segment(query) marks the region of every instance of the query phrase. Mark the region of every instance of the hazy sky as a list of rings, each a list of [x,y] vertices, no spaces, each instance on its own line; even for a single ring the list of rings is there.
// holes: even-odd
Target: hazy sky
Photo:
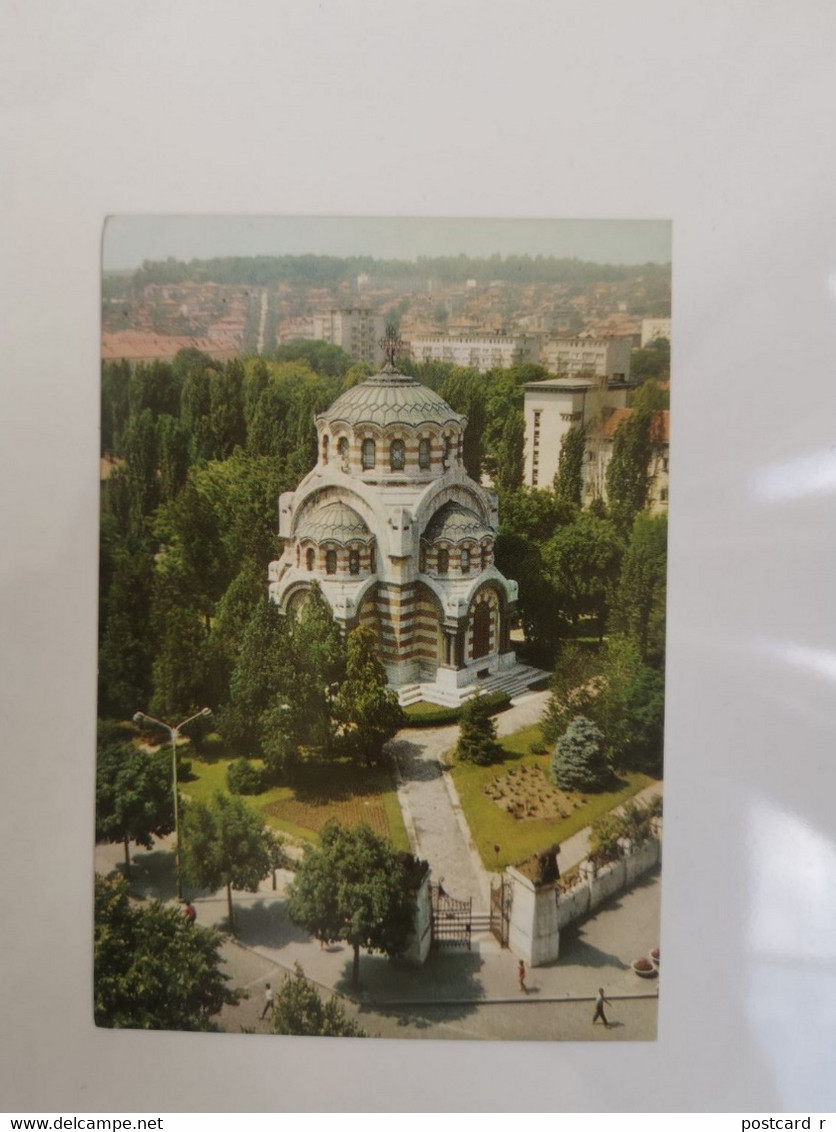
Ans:
[[[328,254],[339,256],[365,254],[380,258],[416,259],[419,255],[459,255],[479,256],[521,254],[569,257],[604,263],[670,262],[671,256],[671,222],[651,220],[529,220],[273,217],[211,216],[118,216],[107,219],[103,240],[103,265],[106,270],[136,268],[145,260],[206,258],[235,255]]]

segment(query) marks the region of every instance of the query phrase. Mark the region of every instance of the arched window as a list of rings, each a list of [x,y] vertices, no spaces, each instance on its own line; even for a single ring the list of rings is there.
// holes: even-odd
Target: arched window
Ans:
[[[490,551],[488,545],[483,545],[481,549],[481,569],[483,570],[487,569],[490,563]]]
[[[329,438],[327,434],[323,436],[322,447],[322,455],[323,463],[327,464],[329,457]]]
[[[349,550],[349,573],[352,575],[357,575],[360,571],[360,558],[359,551],[356,547]]]
[[[439,574],[446,574],[449,567],[449,551],[445,548],[438,549],[437,562],[437,570]]]
[[[348,471],[349,453],[349,443],[347,438],[343,436],[339,438],[337,445],[337,451],[344,471]]]
[[[309,548],[306,552],[306,567],[308,571],[313,571],[315,563],[315,552],[313,548]]]
[[[431,457],[430,454],[430,440],[427,438],[422,438],[419,443],[418,463],[421,470],[426,470],[430,468]]]
[[[400,439],[394,439],[390,446],[390,469],[393,471],[400,471],[404,469],[405,463],[405,448],[404,441]]]
[[[445,436],[443,440],[443,465],[445,468],[449,467],[451,446],[450,436]]]
[[[376,448],[374,439],[370,438],[366,438],[363,442],[362,449],[362,466],[364,470],[375,468],[376,458]]]
[[[337,573],[337,554],[335,549],[329,549],[326,553],[326,574],[332,575]]]
[[[470,573],[471,563],[470,549],[461,549],[460,558],[461,573],[466,574]]]

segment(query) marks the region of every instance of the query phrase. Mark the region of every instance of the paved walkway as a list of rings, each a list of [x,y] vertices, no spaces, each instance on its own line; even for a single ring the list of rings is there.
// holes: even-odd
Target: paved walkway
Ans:
[[[631,961],[658,945],[660,883],[657,871],[606,905],[581,925],[562,932],[559,962],[528,971],[528,994],[520,993],[516,979],[517,958],[488,936],[480,936],[472,951],[461,949],[432,952],[424,968],[409,968],[378,955],[361,954],[359,993],[349,986],[353,952],[340,943],[324,948],[290,921],[285,912],[285,892],[293,874],[279,871],[276,891],[268,878],[257,893],[233,893],[238,938],[228,938],[221,949],[226,972],[244,995],[237,1006],[223,1008],[218,1027],[228,1032],[268,1032],[268,1023],[260,1020],[265,982],[277,987],[297,962],[324,993],[343,994],[346,1011],[372,1036],[391,1037],[550,1040],[653,1040],[656,1030],[656,1010],[659,979],[641,980],[630,968]],[[172,899],[172,848],[159,846],[134,852],[134,894]],[[199,924],[218,927],[226,917],[225,891],[194,898]],[[601,984],[614,1005],[607,1013],[615,1025],[610,1029],[591,1025],[592,1001]],[[96,846],[96,870],[106,875],[121,864],[121,846]]]
[[[359,993],[349,986],[352,952],[342,944],[322,947],[288,919],[284,894],[293,874],[278,872],[276,890],[268,878],[256,894],[234,893],[238,939],[226,941],[222,953],[234,985],[246,992],[239,1005],[224,1008],[219,1022],[221,1029],[267,1031],[267,1023],[260,1020],[265,982],[279,983],[297,962],[322,989],[346,995],[346,1009],[370,1034],[388,1037],[476,1038],[491,1039],[652,1040],[655,1036],[658,980],[640,980],[629,964],[659,944],[659,870],[617,897],[582,924],[562,932],[560,962],[529,972],[527,994],[520,993],[516,976],[517,959],[487,934],[474,937],[474,949],[433,952],[422,969],[409,968],[377,955],[361,954]],[[450,775],[443,772],[443,756],[456,744],[458,728],[405,729],[392,742],[400,777],[398,792],[413,851],[429,861],[436,879],[443,877],[446,890],[458,898],[473,897],[475,910],[486,909],[490,878],[473,848]],[[137,895],[174,899],[171,838],[149,851],[136,850],[133,889]],[[540,720],[549,693],[525,693],[496,719],[500,737]],[[194,899],[200,924],[216,926],[226,918],[225,891]],[[560,863],[564,871],[587,855],[588,829],[562,843]],[[591,1025],[591,1003],[600,984],[612,1000],[611,1029]],[[121,845],[96,846],[96,870],[107,875],[122,861]],[[648,797],[662,789],[659,783],[640,794]]]
[[[434,880],[443,880],[445,889],[457,899],[472,899],[474,911],[487,911],[489,902],[491,873],[485,869],[471,839],[451,775],[444,771],[445,756],[454,747],[458,737],[458,724],[434,729],[409,728],[401,730],[389,745],[398,771],[398,797],[413,853],[429,862]],[[509,708],[495,717],[499,738],[541,721],[550,694],[548,691],[525,693],[513,700]],[[561,843],[559,866],[565,872],[589,855],[589,831],[588,826]],[[657,783],[637,794],[637,800],[647,800],[662,793],[662,783]]]
[[[474,910],[486,911],[489,904],[490,874],[484,867],[471,839],[451,776],[443,772],[444,757],[455,745],[458,735],[458,724],[433,729],[409,728],[401,730],[389,746],[398,770],[398,796],[413,853],[429,862],[435,880],[443,880],[445,889],[456,899],[472,899]],[[505,735],[537,722],[541,717],[550,693],[545,691],[525,693],[515,699],[507,710],[496,717],[498,735]]]

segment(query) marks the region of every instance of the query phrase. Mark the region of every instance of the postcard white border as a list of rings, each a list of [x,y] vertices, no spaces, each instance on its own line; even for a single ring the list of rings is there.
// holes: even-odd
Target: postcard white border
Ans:
[[[87,0],[67,10],[43,2],[6,10],[2,75],[3,225],[2,626],[4,643],[2,869],[4,983],[2,1090],[9,1107],[25,1111],[516,1110],[547,1111],[832,1110],[836,1103],[831,1061],[836,1039],[832,786],[834,648],[832,602],[834,454],[834,298],[832,13],[813,0],[795,6],[639,1],[423,2],[415,5],[269,2],[124,6]],[[666,957],[658,1042],[651,1044],[356,1042],[95,1031],[90,1004],[90,887],[95,669],[99,238],[105,213],[204,213],[671,218],[674,223],[674,371],[668,720],[663,941]]]

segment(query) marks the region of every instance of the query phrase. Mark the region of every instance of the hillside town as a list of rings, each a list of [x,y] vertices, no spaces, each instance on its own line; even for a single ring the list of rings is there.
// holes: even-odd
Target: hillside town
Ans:
[[[99,1025],[371,1036],[632,1040],[655,1037],[658,980],[671,322],[669,265],[610,268],[578,263],[473,261],[381,266],[297,261],[166,262],[103,278],[102,514],[97,841],[96,1019]],[[206,974],[178,993],[179,1006],[135,998],[133,964],[153,961],[142,949],[152,920],[174,950],[198,949]],[[137,945],[114,952],[109,944],[117,921]],[[158,979],[178,977],[157,948]],[[610,957],[589,970],[590,947]],[[263,998],[246,991],[262,979]]]

